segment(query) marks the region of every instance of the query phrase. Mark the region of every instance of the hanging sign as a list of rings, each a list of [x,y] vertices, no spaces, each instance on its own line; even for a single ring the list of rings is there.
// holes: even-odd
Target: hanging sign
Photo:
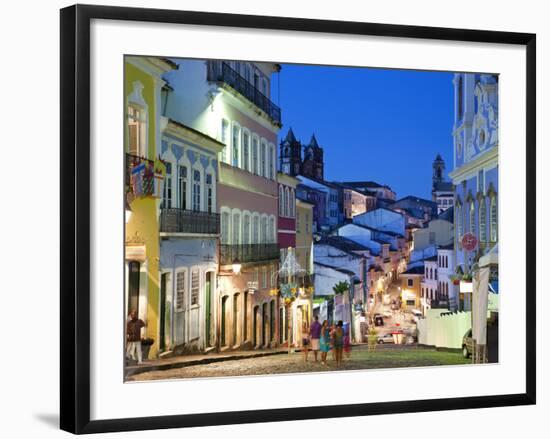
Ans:
[[[477,246],[478,242],[476,237],[473,233],[467,232],[469,233],[464,234],[461,239],[461,243],[463,248],[468,251],[473,251]]]

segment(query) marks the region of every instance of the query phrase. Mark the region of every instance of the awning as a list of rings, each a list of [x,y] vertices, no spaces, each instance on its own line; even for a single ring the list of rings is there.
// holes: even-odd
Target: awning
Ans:
[[[492,247],[490,251],[479,259],[478,266],[481,267],[492,265],[498,265],[498,243]]]

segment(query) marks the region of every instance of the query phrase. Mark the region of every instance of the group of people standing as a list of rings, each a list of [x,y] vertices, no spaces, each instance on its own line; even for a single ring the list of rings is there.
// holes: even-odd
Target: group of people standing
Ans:
[[[329,351],[333,350],[333,359],[336,363],[336,366],[341,366],[343,359],[343,353],[346,352],[346,356],[349,358],[351,351],[351,344],[349,327],[349,323],[345,323],[341,320],[335,325],[330,325],[328,321],[324,320],[320,325],[318,316],[314,316],[314,321],[309,325],[304,322],[302,330],[302,349],[304,356],[304,362],[308,361],[309,350],[313,350],[315,362],[318,362],[318,353],[321,352],[321,363],[327,366],[327,356]]]

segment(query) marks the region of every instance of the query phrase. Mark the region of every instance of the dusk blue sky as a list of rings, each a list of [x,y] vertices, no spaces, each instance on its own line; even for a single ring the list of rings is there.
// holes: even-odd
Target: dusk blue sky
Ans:
[[[308,143],[313,132],[324,151],[325,179],[331,181],[371,180],[388,185],[396,192],[398,198],[413,195],[431,199],[432,162],[439,152],[446,163],[446,172],[452,171],[452,156],[453,92],[452,73],[337,67],[294,65],[283,64],[279,79],[274,75],[272,99],[281,106],[283,122],[279,137],[285,137],[290,126],[302,144]]]

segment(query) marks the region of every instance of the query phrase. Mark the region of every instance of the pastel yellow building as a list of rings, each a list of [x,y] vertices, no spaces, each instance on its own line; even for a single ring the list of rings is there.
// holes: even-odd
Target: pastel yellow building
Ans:
[[[159,287],[159,258],[160,254],[158,217],[163,178],[165,167],[159,159],[161,136],[161,101],[162,89],[165,84],[161,76],[166,72],[177,67],[170,61],[159,57],[125,57],[124,91],[126,120],[124,138],[125,164],[126,168],[125,195],[126,222],[125,233],[125,312],[127,316],[134,308],[139,316],[147,325],[142,331],[142,338],[150,338],[154,340],[149,353],[150,358],[155,357],[159,350],[159,319],[160,292]]]

